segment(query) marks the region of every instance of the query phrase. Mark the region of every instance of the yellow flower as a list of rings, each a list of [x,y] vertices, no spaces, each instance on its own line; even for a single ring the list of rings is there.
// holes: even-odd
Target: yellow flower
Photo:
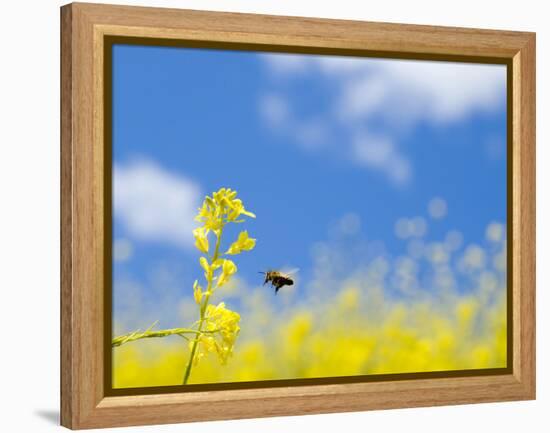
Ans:
[[[188,363],[184,379],[186,385],[192,365],[196,365],[207,352],[216,352],[223,365],[232,353],[233,348],[239,329],[240,316],[236,313],[226,309],[222,302],[217,306],[208,305],[210,297],[215,289],[226,284],[237,271],[237,267],[233,261],[219,257],[222,233],[225,225],[232,222],[237,223],[243,222],[239,217],[243,215],[255,218],[254,214],[246,210],[241,200],[237,198],[237,192],[228,188],[221,188],[210,196],[206,196],[194,219],[202,225],[193,230],[196,248],[206,256],[200,257],[200,264],[204,271],[204,277],[207,284],[205,292],[196,280],[193,286],[194,301],[200,306],[200,317],[197,336],[191,343],[190,347],[193,354]],[[246,230],[239,234],[237,241],[232,244],[225,254],[238,254],[243,251],[249,251],[255,247],[256,240],[249,237]],[[216,238],[215,252],[211,256],[208,235],[212,230]],[[221,268],[221,272],[214,272]],[[208,329],[203,329],[203,324]]]
[[[205,271],[205,273],[210,273],[210,266],[207,259],[204,257],[200,257],[199,261],[201,266]]]
[[[200,264],[204,271],[205,280],[209,281],[212,277],[213,272],[224,265],[224,259],[219,258],[215,260],[211,265],[206,257],[200,257]],[[231,270],[228,267],[228,274]],[[236,272],[236,265],[235,267],[235,271],[231,273]],[[223,271],[222,274],[223,277]]]
[[[206,352],[214,352],[216,349],[216,341],[214,337],[212,336],[208,336],[204,334],[200,336],[200,343],[202,343],[203,347],[204,348]]]
[[[209,230],[203,227],[200,227],[193,230],[193,234],[195,238],[195,245],[197,249],[203,253],[208,254],[209,248],[209,243],[207,235]]]
[[[203,334],[198,337],[198,343],[199,345],[193,364],[195,367],[201,359],[208,353],[214,353],[218,355],[220,362],[224,365],[226,364],[229,357],[232,353],[232,347],[224,344],[223,340],[218,340],[212,335],[216,334],[208,335]]]
[[[227,191],[231,192],[231,189],[224,188],[220,188],[217,192],[215,192],[212,194],[213,200],[219,204],[221,204],[221,203],[226,196]]]
[[[211,352],[215,350],[222,364],[225,364],[233,351],[233,347],[240,329],[239,324],[241,315],[226,308],[224,303],[222,302],[216,306],[210,305],[206,309],[205,317],[207,321],[207,330],[213,332],[210,336],[201,338],[206,350]]]
[[[224,259],[218,258],[213,262],[211,266],[212,270],[215,270],[219,268],[223,265],[224,261]]]
[[[218,283],[218,287],[220,287],[229,281],[230,277],[237,272],[237,267],[234,262],[228,259],[224,259],[223,262],[222,268],[222,272],[219,278]]]
[[[240,329],[239,325],[240,315],[226,308],[224,303],[222,302],[216,306],[208,305],[205,314],[206,328],[207,334],[202,334],[198,336],[198,342],[199,346],[197,352],[193,361],[193,365],[197,365],[199,361],[208,353],[215,353],[222,364],[226,364],[233,352],[233,348]],[[190,342],[191,351],[194,343]]]
[[[237,219],[240,215],[244,215],[255,218],[254,214],[246,210],[241,200],[236,198],[237,192],[227,188],[222,188],[212,194],[212,197],[207,196],[204,201],[195,219],[198,222],[203,223],[203,227],[206,231],[211,230],[218,234],[225,223],[230,222],[244,222]],[[203,253],[204,245],[201,245],[201,247],[197,246]]]
[[[220,230],[223,225],[223,221],[222,217],[221,208],[208,197],[207,196],[201,208],[199,208],[199,212],[195,218],[195,222],[196,221],[204,224],[204,229],[211,230],[216,232]]]
[[[237,192],[228,188],[221,188],[217,191],[212,194],[213,199],[218,205],[225,206],[230,206],[231,201],[232,201],[236,198],[237,194]]]
[[[218,212],[217,217],[226,217],[226,222],[242,222],[242,220],[237,221],[237,219],[240,215],[244,215],[254,218],[256,216],[251,212],[247,211],[244,207],[242,200],[236,198],[237,192],[227,188],[223,188],[213,193],[212,198],[206,197],[210,200],[205,200],[205,204],[211,208],[215,208]],[[204,215],[207,215],[206,210]]]
[[[193,286],[194,292],[194,298],[196,303],[200,305],[203,295],[202,291],[202,287],[199,285],[197,280],[196,279]]]
[[[239,235],[238,240],[232,244],[226,253],[231,255],[238,254],[242,251],[249,251],[254,248],[256,243],[256,239],[250,238],[247,231],[242,231]]]
[[[242,214],[250,217],[255,218],[255,214],[251,212],[246,211],[242,202],[240,199],[236,199],[230,202],[230,211],[227,217],[228,221],[235,222],[242,222],[242,220],[236,220]]]
[[[237,313],[226,308],[225,303],[221,301],[217,306],[209,305],[206,311],[205,317],[209,320],[208,326],[214,325],[211,330],[222,330],[228,332],[234,332],[238,331],[238,323],[240,319],[240,315]]]

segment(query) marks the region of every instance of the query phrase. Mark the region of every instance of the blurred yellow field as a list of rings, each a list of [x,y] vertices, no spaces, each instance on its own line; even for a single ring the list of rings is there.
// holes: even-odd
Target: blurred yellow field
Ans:
[[[259,287],[243,289],[244,283],[238,279],[215,295],[230,302],[232,298],[243,299],[241,315],[241,334],[235,344],[232,357],[222,366],[215,355],[205,356],[194,369],[189,383],[209,383],[396,373],[495,368],[505,367],[507,350],[506,295],[503,267],[504,242],[493,242],[493,255],[483,250],[484,261],[470,261],[479,284],[468,293],[462,295],[443,287],[440,292],[424,292],[417,290],[399,298],[388,298],[385,289],[369,277],[384,267],[381,261],[376,261],[362,274],[325,291],[313,284],[305,299],[295,300],[296,294],[290,291],[280,293],[288,306],[281,311],[273,306],[273,295]],[[190,354],[187,342],[177,336],[162,339],[143,340],[118,347],[114,353],[114,387],[137,387],[181,384],[183,371]]]
[[[484,305],[469,297],[458,300],[457,306],[447,305],[445,311],[435,312],[441,307],[425,303],[411,306],[389,305],[387,318],[380,323],[354,313],[355,307],[346,302],[348,297],[356,296],[354,288],[341,292],[338,306],[328,318],[315,317],[311,312],[296,313],[285,326],[281,327],[267,338],[252,338],[238,342],[233,357],[226,367],[221,367],[215,358],[207,358],[198,365],[190,383],[226,382],[335,376],[506,367],[506,322],[504,297],[492,306]],[[180,384],[184,365],[188,356],[187,346],[174,337],[174,341],[151,340],[118,348],[114,360],[114,387],[136,387]],[[247,323],[242,326],[258,326],[253,323]]]

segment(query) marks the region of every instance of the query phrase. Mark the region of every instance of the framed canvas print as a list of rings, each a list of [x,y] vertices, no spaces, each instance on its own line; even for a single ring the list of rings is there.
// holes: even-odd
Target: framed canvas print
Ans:
[[[535,38],[532,33],[84,4],[62,6],[61,221],[61,412],[64,427],[85,428],[528,399],[535,398]]]

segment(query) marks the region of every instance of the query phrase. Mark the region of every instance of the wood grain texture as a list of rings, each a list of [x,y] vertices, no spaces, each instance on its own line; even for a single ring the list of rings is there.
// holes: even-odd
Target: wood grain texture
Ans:
[[[108,29],[117,28],[117,34],[131,34],[136,36],[165,37],[217,41],[250,42],[256,44],[282,45],[324,48],[328,47],[419,54],[436,54],[468,56],[489,56],[495,58],[510,58],[518,52],[529,37],[529,33],[444,27],[338,20],[231,13],[209,12],[191,10],[76,4],[75,5],[95,23],[103,25]]]
[[[514,249],[513,264],[513,297],[514,374],[533,398],[535,397],[535,319],[536,311],[535,307],[536,265],[535,255],[536,247],[536,199],[535,182],[536,168],[535,159],[536,153],[535,144],[536,120],[535,109],[536,104],[535,97],[535,37],[533,36],[513,58],[514,81],[513,110],[513,208],[513,243]]]
[[[255,15],[75,3],[61,9],[61,198],[61,424],[71,429],[317,413],[529,399],[535,398],[535,37],[532,33]],[[276,46],[288,51],[313,50],[319,52],[373,54],[418,58],[447,58],[477,57],[496,62],[513,61],[512,128],[512,224],[513,356],[513,373],[506,375],[343,384],[213,391],[120,397],[105,397],[103,382],[104,282],[104,246],[105,238],[103,119],[103,45],[105,36],[129,36],[254,45],[259,50]]]
[[[61,394],[61,424],[68,427],[72,426],[73,402],[75,398],[72,367],[73,363],[73,353],[72,342],[73,338],[72,317],[72,154],[72,58],[72,10],[64,7],[61,11],[61,81],[60,85],[61,97],[61,159],[60,163],[61,171],[60,175],[61,215],[60,240],[61,250],[60,264],[61,290],[60,298],[61,326],[60,334],[61,360],[60,384]]]

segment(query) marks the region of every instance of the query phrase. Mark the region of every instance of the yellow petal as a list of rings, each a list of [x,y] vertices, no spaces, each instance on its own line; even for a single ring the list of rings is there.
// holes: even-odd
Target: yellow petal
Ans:
[[[237,269],[236,265],[231,260],[225,259],[223,263],[222,269],[222,273],[219,278],[217,286],[220,287],[229,281],[230,277],[235,273],[236,273]],[[224,303],[220,304],[221,305]]]
[[[237,272],[237,267],[234,262],[228,259],[225,259],[223,263],[223,272],[226,274],[231,275]]]
[[[201,286],[198,285],[196,281],[195,280],[194,291],[194,298],[196,303],[200,305],[203,295]]]
[[[215,270],[222,266],[223,264],[224,259],[222,259],[218,258],[217,260],[212,263],[211,267],[214,271]]]
[[[208,254],[209,248],[209,243],[207,235],[207,231],[204,227],[200,227],[193,230],[193,232],[195,239],[195,245],[198,250],[206,254]]]
[[[203,269],[208,273],[210,271],[210,267],[208,261],[205,257],[200,257],[200,264]]]
[[[225,254],[234,255],[239,254],[240,252],[239,244],[238,242],[234,242],[226,252]]]
[[[245,210],[244,209],[241,213],[252,218],[256,218],[256,215],[253,213]]]
[[[256,243],[256,239],[249,238],[247,231],[242,231],[239,235],[237,240],[232,244],[226,253],[232,255],[239,254],[242,250],[248,251],[254,248]]]
[[[211,209],[215,208],[215,204],[212,198],[208,196],[205,198],[205,202]]]

